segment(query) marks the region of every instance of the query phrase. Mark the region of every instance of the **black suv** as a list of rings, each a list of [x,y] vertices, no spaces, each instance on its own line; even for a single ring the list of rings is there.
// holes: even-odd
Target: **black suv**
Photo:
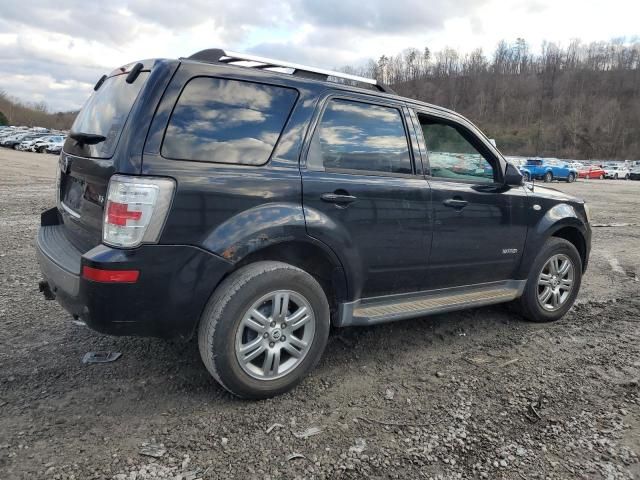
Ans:
[[[57,206],[43,213],[37,240],[38,258],[45,278],[40,289],[93,329],[107,334],[198,338],[201,356],[211,375],[230,392],[246,398],[263,398],[287,391],[316,365],[325,347],[331,324],[337,327],[368,325],[514,300],[527,319],[547,322],[564,316],[576,298],[589,256],[591,232],[586,204],[559,191],[523,184],[521,175],[474,125],[453,111],[398,96],[374,80],[212,48],[180,60],[150,59],[124,66],[101,79],[75,121],[60,157],[57,184]]]

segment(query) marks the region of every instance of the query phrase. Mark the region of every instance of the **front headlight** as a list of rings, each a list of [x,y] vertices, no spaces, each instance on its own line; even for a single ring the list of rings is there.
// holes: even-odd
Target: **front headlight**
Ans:
[[[583,204],[586,216],[587,222],[590,223],[591,223],[591,216],[590,207],[585,203]]]

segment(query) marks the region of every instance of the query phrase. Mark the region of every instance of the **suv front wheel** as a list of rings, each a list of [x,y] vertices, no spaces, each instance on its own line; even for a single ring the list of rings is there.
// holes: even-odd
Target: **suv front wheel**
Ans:
[[[545,244],[533,263],[523,294],[519,301],[521,313],[529,320],[537,322],[546,322],[558,320],[567,313],[573,304],[580,289],[582,274],[582,263],[580,255],[573,244],[564,239],[552,237]]]
[[[326,346],[330,323],[330,313],[327,299],[321,286],[310,274],[298,268],[281,262],[264,261],[248,265],[231,274],[216,290],[210,299],[202,315],[198,336],[200,354],[207,369],[224,388],[239,397],[255,399],[266,398],[283,393],[293,388],[317,364]]]

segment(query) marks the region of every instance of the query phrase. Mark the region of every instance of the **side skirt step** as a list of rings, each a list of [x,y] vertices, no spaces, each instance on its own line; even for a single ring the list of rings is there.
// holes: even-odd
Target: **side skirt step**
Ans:
[[[348,326],[369,325],[471,308],[507,302],[511,301],[519,297],[522,293],[526,284],[526,280],[510,280],[508,281],[443,289],[382,297],[369,298],[341,304],[338,326]]]

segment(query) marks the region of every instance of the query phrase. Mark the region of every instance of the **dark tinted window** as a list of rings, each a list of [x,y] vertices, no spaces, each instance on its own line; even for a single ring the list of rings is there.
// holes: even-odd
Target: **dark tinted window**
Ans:
[[[76,118],[71,128],[73,132],[102,135],[106,140],[94,145],[86,145],[80,149],[75,140],[69,139],[65,145],[65,151],[83,156],[102,158],[109,158],[113,155],[125,122],[138,95],[148,76],[148,72],[141,72],[138,77],[132,84],[126,83],[126,74],[119,75],[108,78],[97,91],[93,92]]]
[[[188,83],[180,96],[170,120],[162,147],[162,154],[168,158],[251,165],[261,165],[267,162],[278,139],[297,97],[297,91],[290,89],[248,82],[213,78],[200,77],[192,80]]]
[[[411,161],[405,130],[399,109],[346,100],[335,99],[329,102],[314,136],[308,158],[309,168],[322,169],[336,169],[359,170],[393,173],[412,173]]]
[[[494,181],[494,171],[492,165],[478,149],[468,140],[463,132],[454,126],[442,121],[420,115],[419,118],[427,148],[430,172],[433,177],[448,178],[454,180],[483,183],[490,183]]]

